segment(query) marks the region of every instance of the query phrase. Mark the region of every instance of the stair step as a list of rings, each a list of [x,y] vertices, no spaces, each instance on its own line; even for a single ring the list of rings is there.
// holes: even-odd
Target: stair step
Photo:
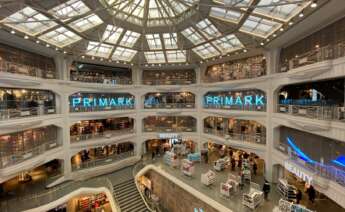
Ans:
[[[126,195],[130,194],[134,192],[138,192],[136,188],[131,188],[133,189],[129,189],[122,192],[115,192],[115,195],[119,197],[124,196],[128,196]]]
[[[145,211],[149,212],[149,211],[144,203],[142,206],[137,208],[132,211],[135,212],[147,212]]]
[[[140,198],[141,200],[141,197],[139,193],[135,194],[132,194],[134,195],[129,196],[126,198],[117,199],[119,200],[117,201],[121,204],[125,202],[129,202],[130,200],[135,201],[135,200]]]
[[[129,211],[131,212],[137,208],[140,208],[142,204],[146,205],[141,201],[135,201],[137,202],[133,202],[129,204],[128,204],[122,208],[122,211]]]
[[[137,188],[135,184],[131,185],[129,185],[126,187],[120,188],[122,189],[116,189],[115,187],[114,192],[116,193],[120,193],[125,192],[129,190],[133,189],[137,190],[135,189]]]
[[[114,187],[120,187],[125,185],[130,184],[135,181],[133,180],[135,179],[129,179],[131,180],[127,180],[123,182],[118,184],[114,184]]]
[[[139,193],[136,191],[131,192],[133,193],[128,193],[125,195],[118,196],[117,200],[118,198],[118,201],[122,201],[129,198],[133,196],[135,196]]]

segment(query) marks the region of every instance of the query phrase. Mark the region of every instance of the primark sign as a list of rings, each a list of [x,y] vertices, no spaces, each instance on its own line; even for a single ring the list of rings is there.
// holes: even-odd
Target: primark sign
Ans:
[[[249,105],[258,106],[263,106],[266,104],[266,100],[264,95],[253,95],[237,96],[233,96],[229,95],[229,96],[220,95],[216,96],[212,95],[208,95],[204,97],[204,101],[206,105],[223,106],[251,106]]]
[[[71,98],[70,99],[70,105],[72,105],[72,107],[83,107],[87,108],[96,107],[105,107],[103,108],[110,107],[128,106],[129,107],[134,106],[134,99],[131,97],[102,97],[98,98],[80,97],[73,97]]]

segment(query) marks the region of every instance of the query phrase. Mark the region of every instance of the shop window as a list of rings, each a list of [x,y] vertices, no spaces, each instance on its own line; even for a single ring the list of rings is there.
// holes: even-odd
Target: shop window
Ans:
[[[144,117],[143,121],[144,129],[143,127],[144,132],[196,132],[196,119],[190,116],[150,116],[145,118]]]
[[[91,83],[96,83],[114,85],[127,85],[132,84],[132,70],[128,68],[124,68],[107,66],[75,62],[71,65],[70,78],[73,81],[77,81]]]
[[[204,96],[203,108],[218,109],[235,110],[258,111],[266,111],[266,97],[265,92],[259,90],[253,89],[255,90],[248,90],[220,91],[207,92]]]
[[[195,106],[195,96],[193,93],[187,92],[165,92],[161,93],[149,93],[145,95],[144,104],[144,108],[148,109],[165,108],[194,108]]]
[[[119,110],[134,109],[135,100],[134,96],[128,93],[75,93],[69,97],[70,107],[70,112],[93,112],[100,111]]]
[[[58,76],[56,76],[55,64],[53,59],[44,56],[18,49],[2,44],[0,44],[0,72],[9,72],[9,73],[25,75],[35,77],[50,79],[54,79]]]
[[[205,73],[204,78],[204,82],[218,82],[235,80],[255,78],[266,75],[266,59],[262,56],[255,56],[257,57],[252,57],[244,59],[237,60],[231,61],[221,64],[212,65],[208,67]]]
[[[143,84],[148,85],[185,85],[192,84],[196,83],[196,75],[194,70],[144,70],[143,73]]]
[[[33,116],[38,116],[50,114],[56,114],[55,100],[55,96],[53,92],[45,90],[24,89],[14,88],[0,88],[0,120],[20,118],[28,117]]]

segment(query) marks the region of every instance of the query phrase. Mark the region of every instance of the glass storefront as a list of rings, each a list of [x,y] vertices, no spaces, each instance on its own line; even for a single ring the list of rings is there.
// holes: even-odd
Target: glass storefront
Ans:
[[[204,77],[204,81],[209,83],[235,80],[255,78],[262,76],[266,74],[266,59],[262,56],[252,57],[238,60],[230,61],[226,63],[213,65],[208,67],[205,73]]]
[[[56,73],[54,59],[50,58],[44,56],[29,52],[2,44],[0,44],[0,72],[7,72],[11,73],[24,75],[29,76],[49,79],[53,79],[57,78]]]
[[[287,85],[280,89],[278,93],[279,97],[278,98],[278,112],[297,116],[301,116],[314,119],[331,120],[345,120],[345,98],[344,100],[345,92],[345,78],[340,78],[336,79],[326,80],[322,81],[310,82],[298,84]]]
[[[70,76],[71,81],[77,81],[91,83],[95,83],[115,85],[127,85],[132,84],[132,70],[127,68],[114,67],[101,65],[92,64],[75,62],[71,65]]]
[[[75,142],[92,139],[101,138],[110,138],[115,135],[118,135],[128,133],[133,133],[134,121],[132,118],[124,117],[118,118],[101,119],[95,120],[88,120],[80,121],[74,124],[70,128],[70,138],[71,142]]]
[[[156,93],[148,93],[145,95],[144,104],[144,108],[146,109],[167,108],[195,108],[195,96],[193,93],[189,92],[158,92]]]
[[[145,85],[187,85],[196,83],[196,74],[194,70],[144,70],[143,72],[142,79],[142,83]]]
[[[70,107],[70,112],[91,112],[102,111],[117,110],[121,110],[134,109],[135,103],[135,97],[128,93],[75,93],[69,97]]]
[[[149,116],[143,119],[143,128],[144,132],[196,132],[196,119],[190,116]]]
[[[21,118],[32,116],[39,116],[49,114],[56,114],[55,96],[53,92],[46,90],[27,89],[15,88],[6,88],[2,87],[0,90],[0,120],[10,119]]]
[[[257,111],[266,111],[266,97],[265,92],[260,90],[254,89],[252,90],[245,90],[223,91],[213,91],[209,92],[204,95],[203,107],[206,108],[217,109],[234,110]]]
[[[257,122],[250,120],[244,120],[231,118],[215,117],[208,117],[204,119],[204,133],[210,134],[239,141],[256,143],[259,144],[266,144],[266,127]]]

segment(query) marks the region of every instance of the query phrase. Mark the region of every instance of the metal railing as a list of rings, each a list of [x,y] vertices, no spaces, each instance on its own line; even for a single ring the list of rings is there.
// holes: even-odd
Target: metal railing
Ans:
[[[203,82],[208,83],[214,83],[219,82],[232,81],[249,79],[253,79],[267,75],[266,74],[266,70],[264,69],[260,69],[260,70],[255,72],[251,70],[255,70],[253,69],[248,69],[251,71],[246,71],[240,70],[242,71],[237,74],[234,74],[236,70],[234,71],[233,69],[229,69],[229,71],[224,71],[216,77],[212,77],[212,78],[208,76],[207,75],[203,76]]]
[[[72,171],[76,171],[86,169],[95,167],[100,166],[106,165],[112,163],[117,162],[124,159],[128,158],[135,155],[135,152],[133,151],[124,152],[124,153],[109,155],[109,156],[97,159],[93,159],[86,161],[82,162],[79,164],[72,164]]]
[[[145,85],[186,85],[195,84],[196,82],[196,80],[194,79],[173,79],[169,80],[159,79],[143,79],[142,82]]]
[[[31,66],[18,63],[7,61],[2,60],[1,62],[0,60],[0,72],[6,72],[16,74],[24,75],[33,77],[51,79],[55,79],[56,77],[55,71],[48,65],[43,69],[42,69],[38,67]]]
[[[73,142],[78,142],[93,139],[106,138],[110,138],[116,135],[117,136],[126,134],[130,134],[134,132],[134,129],[132,128],[128,128],[126,129],[114,130],[110,130],[99,133],[101,132],[98,132],[89,134],[71,135],[70,137],[70,141]]]
[[[255,105],[230,105],[232,106],[224,105],[208,104],[204,104],[203,107],[206,109],[217,109],[230,110],[234,110],[251,111],[266,111],[266,105],[259,106]]]
[[[149,126],[144,126],[143,131],[146,132],[196,132],[196,127],[194,126],[189,126],[173,127]]]
[[[163,103],[159,104],[145,104],[144,107],[146,109],[169,109],[180,108],[178,109],[183,108],[195,108],[195,103]]]
[[[82,72],[78,72],[78,74],[71,74],[71,81],[83,82],[88,83],[94,83],[112,85],[129,85],[133,83],[131,79],[122,78],[118,77],[97,76],[93,76],[83,75]]]
[[[7,200],[0,201],[0,208],[2,212],[13,212],[22,211],[39,207],[40,206],[45,205],[61,198],[80,188],[86,187],[93,188],[105,187],[113,193],[113,186],[111,182],[108,178],[104,177],[97,177],[99,178],[94,178],[87,180],[74,182],[68,182],[42,191],[37,193],[30,193],[23,196],[17,196],[11,199]]]
[[[227,139],[235,140],[238,141],[247,142],[265,145],[266,143],[266,136],[259,134],[254,134],[256,135],[250,134],[244,134],[234,133],[230,133],[226,130],[221,130],[206,128],[204,128],[204,133],[213,135],[226,138]]]
[[[101,106],[89,107],[74,107],[70,106],[70,112],[74,113],[79,112],[94,112],[103,111],[120,110],[127,110],[134,109],[135,106],[133,105],[123,105],[121,106],[109,106],[105,107]]]
[[[338,120],[345,121],[345,108],[343,107],[331,106],[317,106],[309,105],[311,106],[305,105],[291,105],[279,104],[278,107],[278,112],[280,113],[284,113],[296,116],[299,116],[313,119],[326,120]]]
[[[51,114],[56,114],[56,110],[55,106],[50,106],[48,107],[44,106],[40,106],[38,107],[22,107],[7,109],[0,109],[0,121],[3,120],[13,119],[29,117],[36,116],[41,116]]]
[[[50,140],[32,148],[24,151],[17,151],[13,153],[8,153],[0,152],[0,159],[1,157],[0,164],[0,168],[3,168],[11,166],[17,164],[34,157],[42,154],[49,150],[53,149],[62,145],[58,143],[57,140]]]

